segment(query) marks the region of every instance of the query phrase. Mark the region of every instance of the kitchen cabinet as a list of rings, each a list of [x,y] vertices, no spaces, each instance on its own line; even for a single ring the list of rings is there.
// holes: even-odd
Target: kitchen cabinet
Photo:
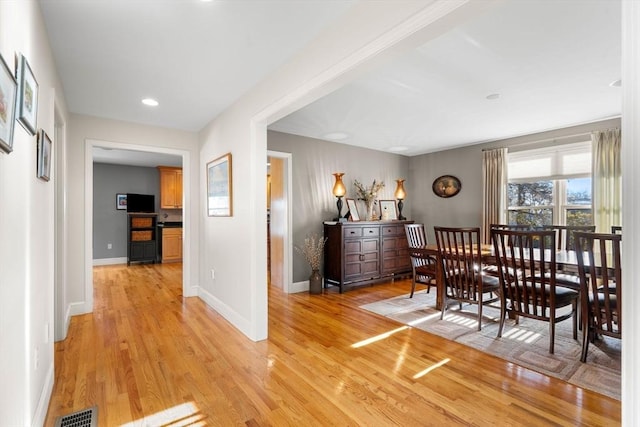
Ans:
[[[160,174],[160,209],[182,209],[182,168],[163,166],[157,166]]]
[[[178,262],[182,261],[183,253],[182,228],[171,228],[165,227],[162,232],[162,263],[173,262]]]

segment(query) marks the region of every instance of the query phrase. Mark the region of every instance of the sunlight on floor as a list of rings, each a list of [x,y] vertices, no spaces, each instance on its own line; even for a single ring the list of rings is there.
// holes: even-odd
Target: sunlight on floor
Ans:
[[[478,324],[477,323],[477,319],[470,319],[470,318],[455,314],[449,314],[444,316],[444,320],[457,324],[471,328],[477,328]]]
[[[190,402],[175,406],[149,416],[121,425],[121,427],[161,426],[172,427],[181,427],[188,426],[192,427],[205,426],[206,424],[197,406],[193,402]]]
[[[522,341],[526,343],[530,343],[534,342],[541,337],[541,334],[514,327],[502,335],[503,338],[520,341]]]
[[[408,321],[408,325],[413,326],[426,322],[432,319],[440,316],[439,312],[430,315],[413,320],[409,322]]]
[[[370,344],[387,338],[395,333],[400,332],[409,328],[408,326],[402,326],[402,327],[386,332],[377,336],[372,337],[362,341],[352,344],[351,348],[359,348]]]
[[[440,367],[451,361],[448,357],[439,362],[414,375],[413,378],[416,379],[421,378],[435,369]]]

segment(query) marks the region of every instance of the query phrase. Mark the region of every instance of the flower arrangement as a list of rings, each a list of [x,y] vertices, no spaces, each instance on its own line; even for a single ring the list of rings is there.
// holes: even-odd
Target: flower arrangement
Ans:
[[[302,255],[309,264],[313,270],[319,270],[324,248],[327,238],[321,238],[318,234],[314,233],[305,238],[304,245],[300,246],[296,245],[294,247],[296,251]]]
[[[365,201],[365,204],[369,205],[373,201],[377,198],[377,193],[385,187],[384,182],[378,182],[374,179],[371,187],[366,187],[357,180],[354,181],[354,185],[356,188],[356,192],[359,198]]]

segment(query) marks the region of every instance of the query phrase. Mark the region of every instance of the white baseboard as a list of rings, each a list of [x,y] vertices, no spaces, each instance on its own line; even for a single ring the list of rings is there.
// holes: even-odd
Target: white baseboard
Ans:
[[[69,318],[69,322],[72,316],[83,314],[91,313],[92,311],[91,309],[87,309],[85,302],[77,302],[69,304],[68,314]]]
[[[34,427],[39,427],[44,425],[50,401],[54,385],[54,365],[53,360],[47,372],[46,378],[39,398],[37,406],[31,425]]]
[[[120,264],[126,264],[127,262],[127,257],[121,257],[117,258],[112,258],[94,259],[93,262],[93,266],[113,265]]]
[[[199,288],[198,295],[204,302],[216,311],[250,339],[256,341],[252,334],[250,321],[241,316],[227,305],[223,303],[217,298],[203,288]]]
[[[288,294],[289,293],[293,293],[308,292],[309,290],[309,281],[307,280],[305,281],[299,282],[295,282],[290,286]]]

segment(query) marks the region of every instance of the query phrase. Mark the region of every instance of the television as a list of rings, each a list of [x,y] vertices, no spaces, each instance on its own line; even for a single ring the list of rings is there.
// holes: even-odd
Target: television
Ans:
[[[132,213],[151,213],[155,212],[155,195],[139,194],[127,193],[127,212]]]

